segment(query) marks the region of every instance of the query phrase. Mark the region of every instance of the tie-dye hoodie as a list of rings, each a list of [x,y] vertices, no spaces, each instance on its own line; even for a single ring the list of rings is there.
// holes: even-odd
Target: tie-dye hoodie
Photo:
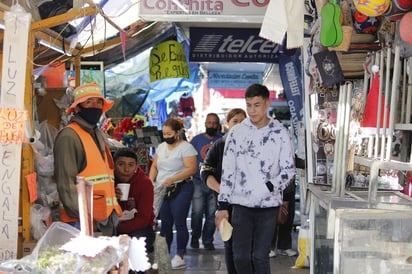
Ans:
[[[265,127],[259,128],[255,127],[248,117],[240,124],[235,126],[228,134],[225,145],[222,168],[222,173],[220,191],[218,198],[219,202],[219,209],[226,209],[228,204],[235,204],[253,208],[262,208],[275,207],[281,205],[282,201],[282,192],[291,181],[295,175],[294,154],[289,132],[280,122],[271,118],[269,123]],[[266,182],[270,182],[274,185],[272,193],[267,186]]]

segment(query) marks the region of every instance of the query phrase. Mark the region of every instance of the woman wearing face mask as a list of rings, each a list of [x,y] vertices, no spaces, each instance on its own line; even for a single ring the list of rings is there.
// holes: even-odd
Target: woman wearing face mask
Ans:
[[[189,238],[189,234],[186,222],[186,218],[189,211],[194,189],[193,184],[190,178],[197,170],[197,163],[196,158],[197,152],[191,144],[183,140],[179,137],[180,133],[183,128],[183,122],[175,118],[170,118],[164,122],[162,130],[164,141],[158,146],[157,151],[150,169],[149,176],[157,190],[163,188],[169,189],[176,188],[175,192],[167,197],[159,197],[163,200],[159,210],[156,206],[155,201],[155,212],[160,214],[161,226],[160,235],[165,237],[170,253],[170,249],[173,238],[173,226],[175,226],[177,233],[177,248],[176,253],[171,262],[173,269],[180,269],[186,267],[183,257],[186,252],[186,248]],[[157,193],[165,193],[160,191],[154,191]],[[159,198],[155,196],[155,200]]]

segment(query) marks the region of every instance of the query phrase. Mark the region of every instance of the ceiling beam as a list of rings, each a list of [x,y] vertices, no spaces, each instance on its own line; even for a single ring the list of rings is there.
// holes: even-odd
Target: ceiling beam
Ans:
[[[93,53],[93,55],[107,50],[114,46],[121,44],[121,39],[118,37],[117,37],[110,40],[107,40],[98,44],[90,46],[81,50],[81,54],[83,55],[87,55],[88,54]]]
[[[9,11],[10,9],[10,7],[8,5],[4,4],[1,2],[0,3],[0,10],[5,11]]]
[[[47,28],[51,28],[68,22],[75,19],[88,16],[93,15],[98,13],[98,9],[95,7],[84,7],[86,8],[76,9],[72,9],[65,13],[60,15],[58,15],[34,22],[31,25],[31,30],[33,31],[37,31],[42,30]]]

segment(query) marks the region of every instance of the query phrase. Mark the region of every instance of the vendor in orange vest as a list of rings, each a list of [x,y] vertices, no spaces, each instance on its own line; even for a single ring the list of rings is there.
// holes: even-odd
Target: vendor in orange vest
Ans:
[[[103,97],[101,92],[101,88],[95,82],[77,87],[74,91],[74,101],[66,111],[75,113],[68,125],[59,132],[55,140],[54,149],[54,174],[61,203],[60,220],[70,224],[80,229],[77,188],[76,187],[76,176],[83,176],[87,181],[93,182],[93,216],[97,230],[101,232],[106,236],[110,236],[115,235],[119,217],[123,214],[116,198],[114,182],[114,165],[112,156],[105,137],[97,126],[97,123],[103,113],[107,111],[113,106],[114,102]]]

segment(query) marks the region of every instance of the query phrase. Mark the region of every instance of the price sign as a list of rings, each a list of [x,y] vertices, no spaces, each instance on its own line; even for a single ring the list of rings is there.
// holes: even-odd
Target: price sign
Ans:
[[[162,43],[156,46],[151,50],[150,57],[150,81],[152,82],[163,79],[170,78],[189,78],[190,76],[189,70],[185,55],[183,46],[176,41],[171,40]]]

